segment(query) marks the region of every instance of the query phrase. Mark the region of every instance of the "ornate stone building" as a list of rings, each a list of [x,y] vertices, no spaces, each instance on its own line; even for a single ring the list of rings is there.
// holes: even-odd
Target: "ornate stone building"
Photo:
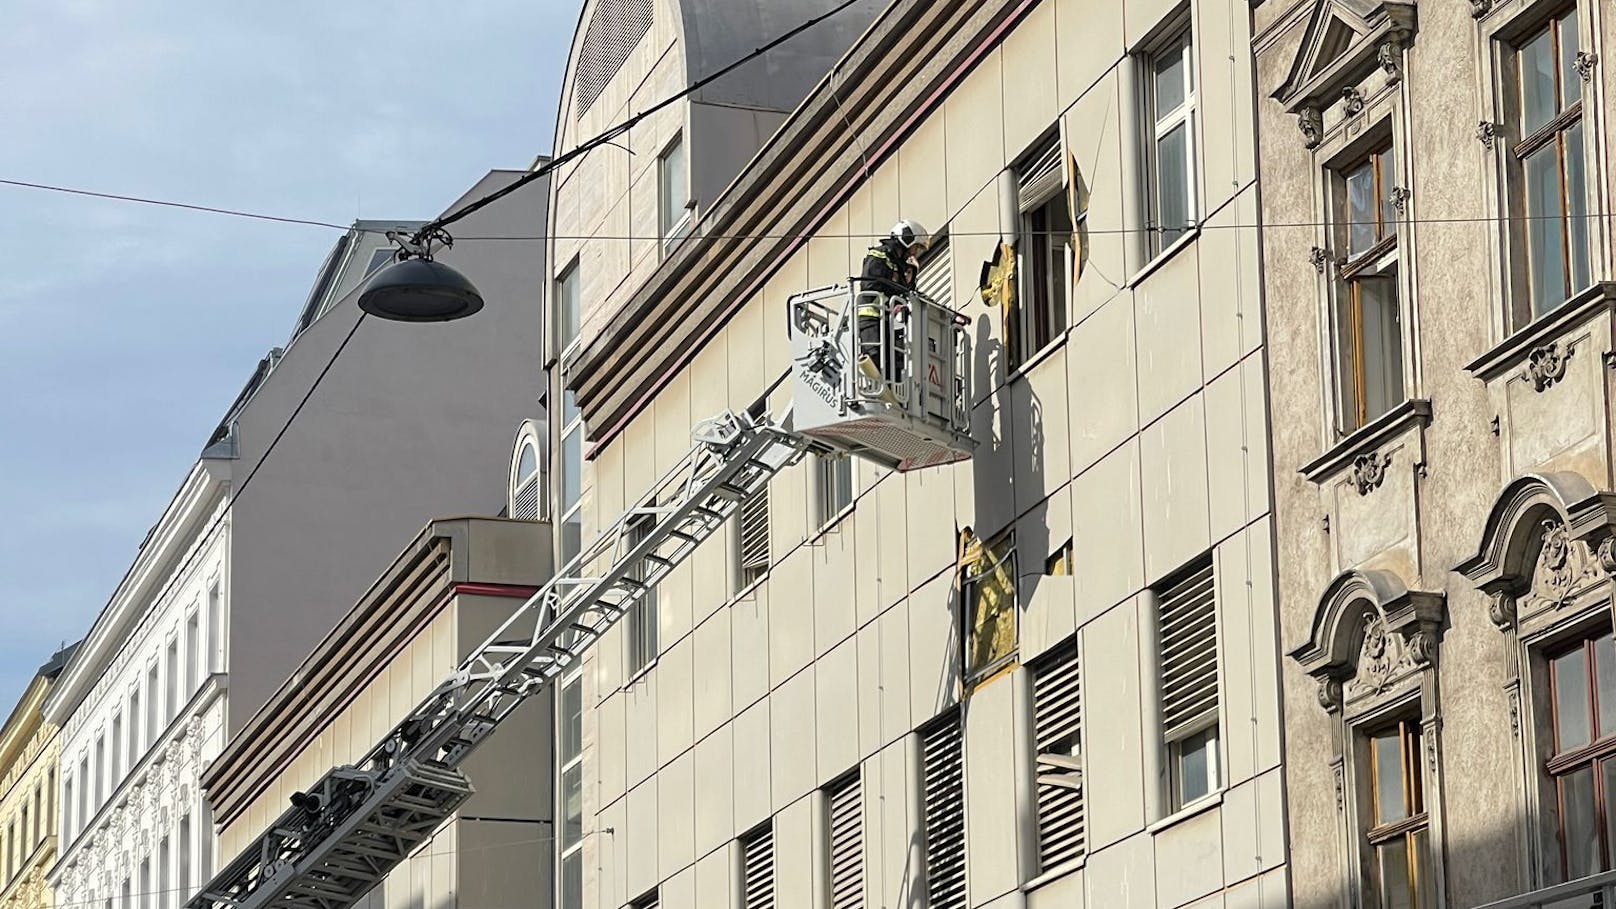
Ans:
[[[56,787],[60,752],[57,727],[44,719],[41,707],[74,650],[71,646],[55,653],[37,672],[0,730],[0,907],[7,909],[49,909],[56,905],[55,895],[46,875],[55,859],[58,846]]]
[[[1613,269],[1611,112],[1616,26],[1611,4],[1592,0],[1260,0],[1254,4],[1264,261],[1270,359],[1279,583],[1285,660],[1286,758],[1291,857],[1297,907],[1473,907],[1508,898],[1508,906],[1589,906],[1616,893],[1616,655],[1611,611],[1616,474],[1612,411],[1616,294]]]

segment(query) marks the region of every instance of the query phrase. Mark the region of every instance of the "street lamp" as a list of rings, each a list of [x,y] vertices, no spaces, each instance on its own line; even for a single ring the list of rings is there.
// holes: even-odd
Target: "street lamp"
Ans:
[[[357,303],[364,312],[387,320],[406,322],[439,322],[457,320],[475,314],[483,308],[484,300],[472,282],[460,272],[433,258],[433,245],[452,246],[451,237],[440,227],[409,238],[390,230],[387,238],[399,245],[394,261],[376,272],[366,283]]]

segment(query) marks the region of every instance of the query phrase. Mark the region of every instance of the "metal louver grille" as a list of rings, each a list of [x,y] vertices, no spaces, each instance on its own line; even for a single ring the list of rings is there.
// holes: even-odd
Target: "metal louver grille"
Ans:
[[[939,247],[934,247],[921,266],[917,275],[916,286],[923,295],[944,306],[952,306],[952,287],[951,250],[944,239]]]
[[[1029,155],[1017,169],[1019,203],[1023,211],[1033,208],[1048,199],[1065,185],[1065,173],[1060,135],[1055,133]]]
[[[1169,739],[1184,727],[1203,719],[1218,708],[1218,681],[1215,586],[1212,559],[1206,558],[1181,579],[1159,594],[1159,627],[1160,631],[1163,729]]]
[[[769,503],[766,488],[748,497],[739,507],[738,518],[740,533],[739,562],[744,579],[749,581],[768,567],[770,562],[769,535]]]
[[[860,777],[855,773],[828,791],[829,811],[829,856],[830,902],[831,909],[862,909],[864,896],[863,875],[863,839]]]
[[[516,489],[513,494],[509,506],[509,517],[520,520],[537,520],[539,516],[538,478],[536,474]]]
[[[741,843],[742,879],[742,909],[774,909],[775,899],[774,848],[772,823],[742,839]]]
[[[1077,647],[1075,641],[1063,646],[1035,669],[1033,685],[1035,746],[1037,751],[1037,812],[1041,869],[1048,870],[1082,856],[1086,845],[1086,833],[1080,752],[1082,708]]]
[[[598,0],[593,11],[575,70],[573,109],[577,118],[581,118],[603,92],[613,76],[620,70],[637,44],[649,31],[653,23],[653,0]]]
[[[923,787],[926,875],[929,909],[964,909],[967,905],[964,807],[963,746],[959,715],[955,713],[922,734]]]

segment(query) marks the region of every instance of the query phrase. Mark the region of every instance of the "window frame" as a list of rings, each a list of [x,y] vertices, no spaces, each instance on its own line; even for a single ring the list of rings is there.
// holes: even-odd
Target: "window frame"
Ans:
[[[1193,21],[1186,13],[1173,21],[1161,35],[1135,54],[1140,74],[1140,97],[1136,100],[1140,117],[1145,186],[1143,195],[1146,236],[1146,266],[1171,250],[1184,238],[1193,234],[1200,225],[1201,205],[1198,175],[1199,103]],[[1181,125],[1185,126],[1184,194],[1186,209],[1186,224],[1178,234],[1169,240],[1161,223],[1161,190],[1164,184],[1160,158],[1160,141]],[[1158,110],[1156,101],[1157,63],[1175,52],[1180,55],[1184,73],[1184,96],[1178,107],[1164,113]]]
[[[580,343],[582,323],[582,308],[580,279],[581,269],[581,258],[575,254],[555,275],[551,283],[551,309],[549,322],[551,358],[552,362],[560,360]],[[570,316],[571,323],[564,331],[563,315]]]
[[[555,834],[556,864],[553,888],[556,909],[582,909],[584,901],[582,888],[583,810],[582,804],[583,784],[582,778],[584,750],[582,746],[583,686],[583,670],[577,668],[556,687],[555,732],[555,816],[558,820]],[[575,770],[579,780],[579,835],[574,843],[567,841],[566,777]],[[570,740],[563,727],[568,720],[564,706],[568,690],[576,687],[580,706],[576,739],[577,752],[569,755],[566,750]],[[565,903],[565,866],[574,856],[579,863],[580,876],[579,904],[575,907]]]
[[[1334,439],[1346,438],[1410,399],[1408,325],[1410,320],[1402,274],[1402,222],[1393,194],[1399,184],[1398,146],[1390,123],[1375,123],[1359,139],[1324,165],[1328,229],[1332,247],[1341,251],[1328,292],[1331,374],[1335,385],[1332,404]],[[1371,413],[1368,398],[1370,373],[1364,364],[1370,341],[1365,332],[1365,284],[1373,280],[1388,281],[1395,295],[1395,359],[1392,363],[1400,389],[1386,407]],[[1351,236],[1354,225],[1350,203],[1350,178],[1364,166],[1371,167],[1375,238],[1367,248],[1351,252]],[[1350,322],[1351,338],[1344,337],[1343,322]]]
[[[828,530],[839,524],[844,517],[852,510],[857,500],[857,472],[850,456],[830,456],[815,454],[813,458],[813,467],[811,478],[813,484],[814,526],[820,531]]]
[[[1587,148],[1589,128],[1595,128],[1581,79],[1575,81],[1575,99],[1569,101],[1562,58],[1562,23],[1569,21],[1576,27],[1579,51],[1588,32],[1580,3],[1553,3],[1529,10],[1524,23],[1512,23],[1496,36],[1499,77],[1494,81],[1508,145],[1503,154],[1504,205],[1507,216],[1509,246],[1519,253],[1507,259],[1505,280],[1510,292],[1505,315],[1506,334],[1513,333],[1554,312],[1593,282],[1593,255],[1591,189]],[[1526,161],[1552,145],[1557,149],[1555,158],[1559,213],[1560,265],[1564,296],[1556,301],[1541,301],[1536,287],[1540,267],[1532,253],[1532,205]],[[1550,35],[1557,109],[1540,127],[1527,132],[1523,57],[1529,44],[1546,32]],[[1570,134],[1581,129],[1581,147],[1574,150],[1582,161],[1582,199],[1574,199],[1569,182]],[[1584,275],[1578,280],[1574,250],[1576,235],[1573,219],[1585,218],[1581,250]],[[1572,206],[1580,201],[1580,214],[1573,213]]]
[[[1553,833],[1558,846],[1560,880],[1571,880],[1571,853],[1567,839],[1565,781],[1585,769],[1590,774],[1594,799],[1593,824],[1601,840],[1600,859],[1605,871],[1616,867],[1616,836],[1612,835],[1612,813],[1616,811],[1616,793],[1607,792],[1604,772],[1606,764],[1616,764],[1616,728],[1601,736],[1599,728],[1600,695],[1596,644],[1600,641],[1614,636],[1608,623],[1580,629],[1564,639],[1542,648],[1548,722],[1548,755],[1542,762],[1542,771],[1551,789],[1555,812]],[[1587,743],[1567,749],[1560,746],[1559,680],[1554,668],[1555,661],[1579,650],[1583,652],[1589,726]]]
[[[561,419],[557,421],[560,459],[552,464],[557,475],[552,484],[556,498],[554,513],[559,516],[555,541],[558,567],[567,565],[582,550],[582,510],[585,494],[583,479],[584,450],[587,439],[587,430],[581,409],[576,406],[572,390],[561,389]],[[568,525],[577,525],[576,550],[569,553]],[[569,444],[576,446],[576,464],[569,464]],[[569,502],[569,481],[576,485],[576,497]],[[574,477],[569,470],[577,472]]]
[[[964,681],[968,688],[985,682],[1007,668],[1016,665],[1019,659],[1020,580],[1015,528],[1012,524],[988,538],[972,537],[961,541],[966,547],[972,542],[981,544],[984,560],[990,559],[982,570],[974,572],[961,552],[959,579],[966,631],[962,643],[964,652],[962,661]],[[999,654],[979,665],[974,662],[979,629],[977,623],[981,580],[1007,564],[1009,568],[1010,602],[1002,613],[1010,618],[1012,645],[1008,652]]]
[[[1075,251],[1072,237],[1076,231],[1076,218],[1071,209],[1064,136],[1058,127],[1045,133],[1025,151],[1010,170],[1015,188],[1017,301],[1014,310],[1016,324],[1005,329],[1014,332],[1014,342],[1008,346],[1012,368],[1038,360],[1040,352],[1062,338],[1070,326],[1075,267]],[[1037,180],[1036,168],[1049,153],[1052,145],[1060,181],[1023,196],[1029,176]],[[1051,206],[1062,207],[1071,230],[1064,242],[1056,242],[1058,231],[1049,229]],[[922,268],[946,253],[946,242],[930,247],[921,263]]]
[[[1434,909],[1424,901],[1436,902],[1429,889],[1435,880],[1434,862],[1431,853],[1432,828],[1430,807],[1425,797],[1427,785],[1424,773],[1425,730],[1418,713],[1405,706],[1356,725],[1353,731],[1361,768],[1360,791],[1365,793],[1356,838],[1362,853],[1366,888],[1372,889],[1377,905],[1387,905],[1387,884],[1381,864],[1381,848],[1401,840],[1410,888],[1407,897],[1417,909]],[[1397,735],[1401,779],[1402,817],[1388,822],[1380,822],[1380,768],[1375,744],[1389,733]]]
[[[1222,664],[1222,643],[1220,629],[1221,605],[1218,595],[1218,574],[1215,560],[1210,552],[1197,556],[1151,587],[1155,631],[1157,692],[1160,745],[1167,786],[1167,817],[1173,816],[1218,797],[1227,785],[1226,766],[1222,753],[1224,739],[1222,732],[1224,670]],[[1210,632],[1212,637],[1214,704],[1169,725],[1167,673],[1168,652],[1164,632],[1164,614],[1170,594],[1186,588],[1205,572],[1211,600]],[[1185,756],[1203,750],[1206,756],[1205,791],[1190,796],[1186,789]],[[1186,743],[1196,739],[1202,740],[1194,751],[1186,750]]]
[[[669,254],[690,232],[694,222],[694,197],[691,191],[691,176],[688,144],[681,129],[663,147],[657,156],[658,226],[659,248],[663,256]],[[668,210],[672,203],[669,197],[670,172],[677,169],[682,177],[684,199],[675,215]],[[677,152],[679,157],[674,166],[670,166],[670,158]]]

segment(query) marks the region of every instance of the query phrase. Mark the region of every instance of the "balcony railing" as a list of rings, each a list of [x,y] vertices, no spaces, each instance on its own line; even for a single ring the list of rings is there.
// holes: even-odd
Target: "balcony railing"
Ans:
[[[1476,907],[1476,909],[1591,909],[1596,906],[1602,909],[1616,909],[1616,871],[1609,871]]]

